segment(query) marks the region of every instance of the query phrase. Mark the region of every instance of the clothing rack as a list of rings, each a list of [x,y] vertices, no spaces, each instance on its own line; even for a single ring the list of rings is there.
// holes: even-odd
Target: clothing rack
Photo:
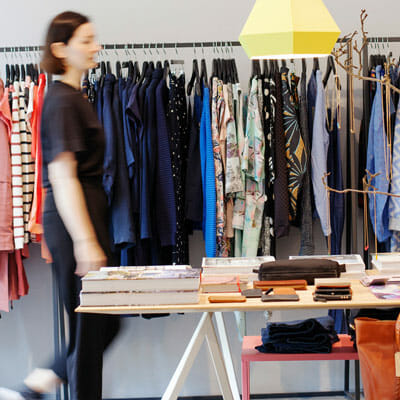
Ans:
[[[371,106],[369,94],[369,81],[363,81],[363,98],[364,120],[363,134],[368,138]],[[368,37],[368,43],[372,45],[376,43],[378,45],[383,45],[389,43],[400,43],[400,36],[392,37],[386,37],[381,36],[377,37]],[[369,46],[365,46],[363,50],[362,62],[363,64],[363,76],[368,76],[369,68]],[[369,267],[369,250],[364,248],[364,255],[363,253],[364,262],[367,268]],[[363,231],[370,229],[370,223],[366,227],[363,221]],[[352,157],[356,156],[352,153]]]
[[[101,44],[103,50],[144,50],[153,49],[157,52],[166,49],[196,49],[213,48],[218,50],[226,48],[241,47],[240,41],[206,41],[204,42],[173,42],[133,43],[127,43]],[[57,289],[57,283],[53,273],[53,289],[52,294],[53,298],[54,334],[54,340],[55,354],[65,349],[65,337],[64,312],[62,302]],[[35,45],[28,45],[26,46],[8,46],[0,47],[0,54],[29,53],[39,52],[43,50],[45,46]],[[372,37],[368,39],[369,43],[383,44],[386,43],[400,43],[400,37]],[[363,49],[363,72],[365,76],[368,72],[368,57],[369,59],[368,45]],[[364,109],[369,112],[369,96],[365,96],[368,92],[368,82],[364,82]],[[69,396],[67,385],[63,385],[62,398],[68,400]],[[354,226],[348,225],[346,237],[351,238],[354,233]],[[57,400],[61,400],[61,390],[58,390],[56,394]],[[368,135],[368,128],[369,124],[366,123],[364,128]],[[368,250],[366,255],[364,252],[364,261],[368,259]],[[347,250],[350,250],[351,245],[349,241]],[[354,159],[354,154],[350,154],[351,158]],[[353,253],[358,249],[352,248]],[[347,97],[349,97],[349,92],[347,89]],[[368,112],[365,117],[369,119]],[[338,39],[338,43],[344,40]]]

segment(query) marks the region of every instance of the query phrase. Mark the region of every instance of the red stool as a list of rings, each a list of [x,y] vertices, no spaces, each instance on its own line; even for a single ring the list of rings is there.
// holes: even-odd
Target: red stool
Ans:
[[[241,357],[242,377],[242,400],[250,400],[250,362],[283,361],[314,361],[337,360],[345,360],[345,382],[343,395],[354,397],[349,393],[349,360],[355,360],[355,400],[360,400],[360,383],[359,360],[357,351],[353,347],[353,343],[348,335],[339,335],[340,341],[332,345],[332,353],[320,353],[288,354],[262,353],[255,349],[255,346],[262,345],[261,336],[245,336],[243,340]],[[282,397],[280,395],[276,397]]]

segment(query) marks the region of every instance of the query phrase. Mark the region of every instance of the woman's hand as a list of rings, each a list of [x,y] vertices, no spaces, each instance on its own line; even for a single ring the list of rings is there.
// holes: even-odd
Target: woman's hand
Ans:
[[[107,259],[105,254],[98,242],[94,237],[93,239],[81,240],[74,242],[74,254],[76,261],[76,267],[75,274],[82,277],[86,275],[89,271],[98,270],[102,267],[107,265]]]

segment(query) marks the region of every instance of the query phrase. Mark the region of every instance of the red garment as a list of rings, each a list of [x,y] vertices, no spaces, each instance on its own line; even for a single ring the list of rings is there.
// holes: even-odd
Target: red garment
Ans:
[[[9,253],[1,250],[0,255],[0,311],[9,312],[9,290],[8,269],[8,263]]]
[[[42,206],[43,202],[42,195],[42,154],[40,136],[40,126],[44,97],[44,92],[46,84],[46,78],[44,74],[40,74],[38,86],[34,100],[34,109],[31,120],[32,132],[32,155],[35,160],[35,175],[34,194],[28,228],[30,232],[36,235],[36,241],[40,241],[41,236],[38,235],[43,234],[42,219]]]
[[[17,250],[13,253],[9,253],[8,261],[9,263],[8,273],[9,281],[9,301],[17,300],[21,297],[27,295],[29,291],[29,285],[26,277],[25,270],[23,264],[21,250]]]

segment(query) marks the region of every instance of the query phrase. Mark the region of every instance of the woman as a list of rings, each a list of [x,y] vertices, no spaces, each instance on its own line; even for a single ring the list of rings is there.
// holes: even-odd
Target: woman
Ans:
[[[68,314],[70,338],[67,353],[58,358],[49,369],[37,369],[24,380],[27,389],[14,398],[31,399],[44,398],[44,393],[52,391],[60,382],[69,382],[70,398],[74,400],[98,400],[102,398],[102,353],[118,332],[119,319],[115,317],[76,313],[74,309],[79,305],[80,278],[90,271],[112,263],[107,225],[107,202],[102,186],[102,169],[104,153],[104,134],[91,105],[85,100],[81,92],[81,80],[84,73],[96,65],[95,57],[101,47],[95,40],[94,28],[87,17],[73,12],[65,12],[54,17],[48,29],[42,64],[47,73],[61,75],[60,79],[51,85],[45,98],[42,115],[41,134],[43,154],[43,185],[47,190],[43,220],[45,239],[50,251],[62,298]]]

